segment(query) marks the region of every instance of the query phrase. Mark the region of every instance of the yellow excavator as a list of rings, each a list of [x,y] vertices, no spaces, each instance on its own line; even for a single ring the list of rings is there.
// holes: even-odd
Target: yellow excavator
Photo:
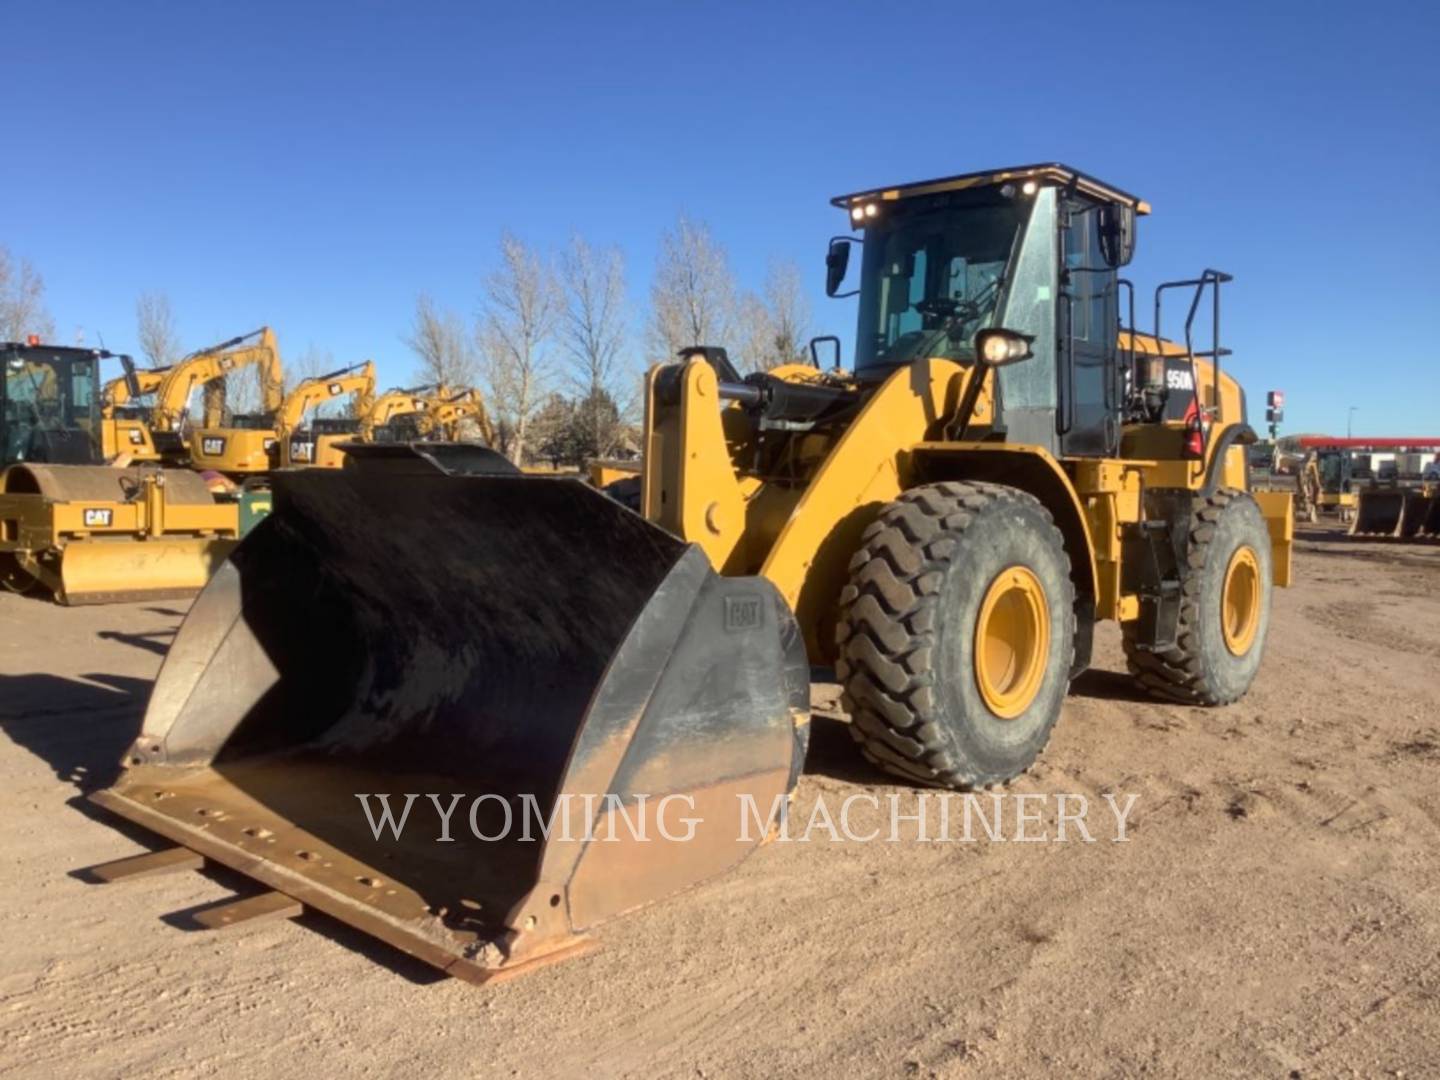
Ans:
[[[372,433],[388,429],[407,418],[422,414],[433,406],[435,399],[448,396],[446,389],[436,384],[425,384],[407,388],[394,388],[378,396],[372,406],[369,418]],[[397,437],[386,441],[404,441],[397,432]]]
[[[185,457],[196,470],[211,470],[231,477],[271,469],[278,450],[272,419],[284,401],[284,372],[277,340],[273,330],[267,326],[201,351],[178,364],[157,395],[156,431],[173,432],[176,439],[189,418],[185,406],[195,385],[219,388],[207,394],[202,420],[186,433]],[[233,414],[226,425],[223,378],[245,366],[255,366],[259,374],[261,411],[256,414]]]
[[[284,442],[283,465],[340,468],[345,460],[344,445],[351,442],[425,440],[459,441],[463,422],[473,421],[486,445],[493,445],[494,435],[480,393],[474,389],[452,392],[438,385],[388,391],[376,398],[368,410],[362,411],[361,401],[356,402],[357,416],[344,418],[314,418],[309,424],[295,428]],[[396,430],[400,421],[409,419],[404,432]]]
[[[33,338],[25,343],[0,343],[4,380],[0,397],[0,585],[17,592],[44,589],[65,605],[195,595],[239,539],[239,507],[217,504],[202,478],[189,470],[106,464],[99,372],[101,360],[113,357],[106,351],[45,345]]]
[[[245,418],[232,417],[230,426],[198,429],[192,439],[191,454],[193,467],[213,470],[237,481],[261,482],[278,468],[287,463],[292,448],[288,444],[291,434],[300,428],[307,414],[322,404],[345,397],[352,397],[359,415],[367,415],[373,402],[375,377],[373,362],[367,361],[328,373],[305,379],[280,400],[279,406],[263,415]]]
[[[375,400],[375,371],[373,361],[366,360],[362,363],[302,382],[286,399],[276,417],[276,434],[280,451],[279,464],[286,467],[309,466],[338,469],[345,459],[339,445],[354,439],[368,440]],[[309,416],[318,406],[349,397],[351,417],[322,418]]]
[[[1244,696],[1262,665],[1273,587],[1289,584],[1293,524],[1289,493],[1250,492],[1245,449],[1256,439],[1219,337],[1222,272],[1159,285],[1151,333],[1135,330],[1133,294],[1122,279],[1146,202],[1066,165],[1043,164],[878,187],[833,200],[853,231],[830,242],[826,292],[841,296],[854,248],[861,250],[856,348],[851,369],[791,364],[741,378],[721,347],[694,347],[646,376],[640,514],[575,479],[527,476],[480,446],[353,444],[345,469],[278,473],[273,514],[222,566],[178,633],[119,781],[94,800],[178,846],[105,868],[108,879],[215,861],[273,890],[222,910],[220,923],[315,908],[466,980],[502,978],[575,952],[603,922],[725,872],[750,855],[780,818],[806,757],[810,667],[834,665],[861,754],[900,782],[954,789],[1005,784],[1042,754],[1100,619],[1119,622],[1131,677],[1157,699],[1220,707]],[[1182,339],[1162,339],[1163,300],[1187,299]]]
[[[423,437],[440,439],[453,442],[460,439],[462,425],[467,421],[474,424],[482,441],[488,446],[495,446],[495,432],[487,413],[482,396],[476,388],[470,388],[451,394],[442,394],[431,408],[420,414],[419,425]]]
[[[160,461],[162,457],[155,446],[149,425],[150,406],[141,400],[151,401],[163,382],[168,368],[138,369],[127,355],[119,358],[124,368],[124,374],[106,382],[101,389],[101,411],[102,453],[107,461],[123,456],[130,462]]]

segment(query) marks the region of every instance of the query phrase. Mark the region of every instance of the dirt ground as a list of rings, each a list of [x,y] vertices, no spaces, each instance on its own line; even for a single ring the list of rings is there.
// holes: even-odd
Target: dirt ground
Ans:
[[[1094,670],[1077,682],[1049,750],[1016,792],[1138,795],[1125,844],[1101,828],[1098,842],[772,843],[720,882],[603,928],[599,951],[490,989],[454,981],[318,916],[218,932],[197,930],[192,915],[253,886],[227,872],[185,873],[108,886],[89,884],[78,869],[146,849],[146,836],[87,806],[81,795],[113,777],[184,604],[156,603],[76,610],[0,595],[0,811],[4,832],[0,911],[0,1073],[29,1076],[730,1076],[1217,1075],[1290,1077],[1440,1075],[1440,546],[1354,544],[1320,527],[1301,534],[1295,588],[1277,593],[1267,659],[1250,696],[1220,711],[1157,705],[1131,692],[1113,626],[1100,633]],[[806,820],[818,796],[913,794],[868,770],[834,713],[820,716],[795,815]]]

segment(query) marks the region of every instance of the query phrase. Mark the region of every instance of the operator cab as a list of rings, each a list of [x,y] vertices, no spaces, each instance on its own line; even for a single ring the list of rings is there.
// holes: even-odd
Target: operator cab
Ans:
[[[111,355],[106,351],[43,345],[33,339],[28,343],[0,343],[0,363],[5,375],[0,391],[0,465],[25,462],[64,464],[98,464],[103,460],[100,440],[99,377],[100,360]]]
[[[1119,451],[1124,422],[1181,418],[1194,409],[1195,357],[1224,353],[1196,353],[1188,343],[1200,292],[1207,284],[1217,290],[1225,275],[1163,285],[1161,291],[1181,285],[1196,287],[1183,349],[1159,345],[1159,291],[1156,334],[1148,339],[1121,328],[1121,290],[1128,290],[1129,324],[1133,328],[1133,289],[1118,273],[1134,254],[1136,218],[1151,209],[1145,201],[1066,166],[1047,164],[969,174],[837,197],[832,204],[846,210],[859,236],[834,237],[827,258],[827,293],[832,296],[859,295],[854,374],[861,383],[880,381],[898,367],[926,357],[974,364],[978,340],[1013,331],[1011,355],[985,359],[995,370],[996,435],[1066,456],[1115,456]],[[858,290],[841,293],[852,244],[864,242]]]

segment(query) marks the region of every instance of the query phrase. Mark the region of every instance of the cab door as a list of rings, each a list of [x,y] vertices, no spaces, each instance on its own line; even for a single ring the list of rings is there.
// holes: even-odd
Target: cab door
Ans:
[[[1107,266],[1100,249],[1097,206],[1076,201],[1062,217],[1060,283],[1058,313],[1059,398],[1056,425],[1063,456],[1115,456],[1119,447],[1117,346],[1118,326],[1117,270]]]

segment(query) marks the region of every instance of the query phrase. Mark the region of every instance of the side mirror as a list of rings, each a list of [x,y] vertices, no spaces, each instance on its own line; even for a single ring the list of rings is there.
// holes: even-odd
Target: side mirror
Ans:
[[[141,396],[141,390],[137,376],[134,361],[128,356],[121,356],[120,358],[124,373],[125,384],[131,401],[136,402]]]
[[[855,241],[851,237],[834,237],[830,242],[826,257],[826,295],[834,298],[851,295],[855,293],[840,294],[839,290],[844,281],[849,265],[851,246]]]
[[[813,366],[817,369],[821,369],[818,353],[818,346],[822,343],[833,344],[834,354],[833,370],[841,368],[841,343],[839,338],[833,335],[825,335],[812,338],[808,344],[808,349]]]
[[[1098,228],[1101,253],[1107,265],[1116,268],[1128,265],[1133,258],[1136,238],[1136,213],[1134,205],[1119,203],[1109,203],[1098,208]]]

